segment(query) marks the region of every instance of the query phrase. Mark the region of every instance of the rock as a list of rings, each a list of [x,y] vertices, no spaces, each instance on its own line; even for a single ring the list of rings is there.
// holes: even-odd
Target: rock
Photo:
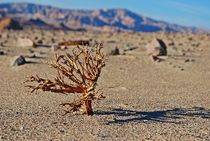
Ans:
[[[154,39],[151,43],[147,44],[146,49],[147,47],[147,53],[148,55],[157,56],[166,56],[167,54],[167,49],[166,44],[162,41],[164,40],[158,39]]]
[[[190,59],[187,59],[183,62],[190,62]]]
[[[168,43],[168,46],[174,46],[176,44],[172,41]]]
[[[25,58],[22,56],[15,56],[12,62],[11,61],[11,66],[19,66],[25,64],[26,62]]]
[[[28,53],[25,55],[23,55],[27,58],[36,58],[37,57],[35,53]]]
[[[130,51],[134,50],[138,48],[137,46],[133,46],[132,44],[127,44],[126,47],[123,48],[124,51]]]
[[[36,42],[39,44],[43,44],[43,39],[42,41],[41,39]]]
[[[106,55],[120,55],[120,51],[118,47],[109,47],[105,49],[106,53]]]
[[[30,49],[29,48],[28,53],[34,53],[34,51]]]
[[[21,47],[35,47],[35,46],[34,42],[30,39],[26,38],[19,38],[18,37],[16,46]]]
[[[0,50],[0,55],[4,55],[5,53],[5,52]]]
[[[54,51],[58,50],[59,48],[60,47],[56,44],[54,44],[51,46],[51,50]]]
[[[57,43],[56,42],[55,38],[51,38],[51,42],[53,43]]]
[[[185,63],[190,62],[195,62],[195,60],[193,59],[187,59],[184,61]]]

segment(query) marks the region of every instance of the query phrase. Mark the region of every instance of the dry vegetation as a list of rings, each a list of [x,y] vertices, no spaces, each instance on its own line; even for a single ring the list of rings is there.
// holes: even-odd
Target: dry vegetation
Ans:
[[[73,102],[60,104],[66,106],[71,106],[70,110],[65,112],[74,112],[82,110],[84,114],[93,115],[92,104],[92,100],[99,100],[103,98],[102,92],[95,90],[99,76],[100,76],[101,70],[105,65],[104,56],[101,50],[104,44],[101,43],[95,43],[94,47],[82,46],[83,47],[77,46],[72,52],[72,54],[67,53],[66,55],[62,55],[56,56],[56,62],[50,64],[51,67],[57,70],[57,76],[52,80],[47,79],[39,77],[38,75],[34,76],[30,76],[26,82],[34,82],[39,84],[35,85],[31,84],[25,86],[29,88],[33,91],[40,89],[44,91],[50,91],[56,93],[61,93],[65,94],[76,93],[82,94],[79,99]]]

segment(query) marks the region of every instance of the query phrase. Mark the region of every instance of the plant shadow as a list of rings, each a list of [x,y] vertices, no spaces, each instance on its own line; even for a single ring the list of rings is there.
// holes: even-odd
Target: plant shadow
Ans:
[[[41,62],[33,61],[28,61],[24,64],[39,64]]]
[[[145,122],[143,123],[150,122],[157,122],[172,123],[179,124],[183,123],[183,120],[190,117],[192,118],[196,118],[209,119],[210,121],[210,109],[206,109],[201,107],[194,107],[190,108],[177,108],[166,110],[155,111],[151,111],[141,112],[143,111],[130,110],[119,108],[112,109],[111,111],[97,111],[96,110],[95,115],[113,115],[117,118],[114,118],[114,120],[108,121],[107,124],[125,124],[131,122]]]

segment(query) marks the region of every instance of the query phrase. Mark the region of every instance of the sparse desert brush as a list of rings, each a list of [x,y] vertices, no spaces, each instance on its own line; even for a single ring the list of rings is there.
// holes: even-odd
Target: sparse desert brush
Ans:
[[[100,75],[102,69],[105,65],[105,61],[104,56],[102,52],[103,44],[101,43],[96,43],[93,47],[82,46],[78,46],[74,49],[71,54],[67,53],[64,55],[56,55],[56,62],[48,64],[57,71],[57,75],[52,80],[39,77],[38,75],[34,76],[27,77],[26,83],[26,87],[30,88],[32,92],[39,90],[48,91],[56,93],[72,94],[80,94],[80,97],[72,102],[60,104],[63,106],[68,106],[71,108],[67,112],[72,112],[81,111],[85,114],[89,115],[93,115],[92,102],[94,100],[100,100],[105,98],[100,90],[96,90],[97,81]]]

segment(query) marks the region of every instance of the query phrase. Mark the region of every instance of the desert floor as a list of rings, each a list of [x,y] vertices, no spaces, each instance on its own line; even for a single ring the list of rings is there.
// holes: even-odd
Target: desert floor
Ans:
[[[92,140],[96,141],[105,140],[133,141],[136,140],[199,140],[210,140],[210,34],[176,33],[88,33],[81,33],[57,31],[26,30],[24,31],[1,31],[0,40],[0,50],[6,53],[0,56],[0,140],[60,140],[85,140],[83,141]],[[74,100],[75,95],[67,95],[38,91],[31,94],[29,89],[25,88],[23,83],[26,76],[37,74],[44,77],[50,78],[57,73],[44,64],[54,58],[55,53],[65,53],[72,49],[68,49],[61,51],[52,51],[50,47],[54,43],[60,42],[66,40],[77,40],[80,39],[92,39],[104,42],[104,49],[106,53],[114,47],[124,50],[124,54],[118,55],[107,55],[106,65],[102,72],[98,82],[98,88],[102,88],[106,98],[101,101],[95,102],[93,106],[95,115],[91,116],[70,114],[64,115],[63,107],[58,104]],[[146,54],[145,49],[146,44],[156,37],[162,39],[168,45],[168,57],[163,57],[163,61],[156,63],[152,62]],[[27,37],[40,44],[38,47],[19,47],[14,43],[18,37]],[[12,58],[17,55],[24,55],[29,63],[19,66],[10,66]],[[27,57],[29,50],[33,50],[37,57]]]

